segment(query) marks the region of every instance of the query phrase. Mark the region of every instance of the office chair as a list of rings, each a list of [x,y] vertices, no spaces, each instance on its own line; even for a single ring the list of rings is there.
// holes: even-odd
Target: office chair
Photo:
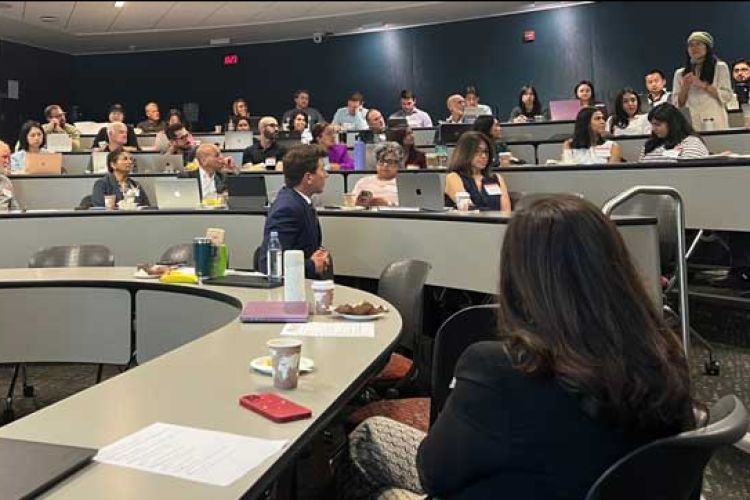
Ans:
[[[189,243],[181,243],[169,247],[161,256],[158,261],[159,264],[170,265],[188,265],[193,263],[193,246]]]
[[[745,435],[750,420],[746,409],[735,395],[722,397],[709,411],[711,422],[708,426],[651,442],[631,452],[606,470],[589,490],[585,500],[624,500],[636,498],[640,500],[696,500],[700,498],[704,470],[708,461],[719,447],[735,444]]]
[[[88,209],[92,207],[93,207],[92,196],[91,194],[84,196],[81,200],[78,207],[75,208],[79,209]]]

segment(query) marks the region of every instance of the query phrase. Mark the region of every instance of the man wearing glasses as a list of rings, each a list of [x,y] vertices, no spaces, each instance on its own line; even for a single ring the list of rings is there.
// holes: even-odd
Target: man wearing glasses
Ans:
[[[48,123],[44,124],[42,127],[46,135],[57,133],[65,133],[71,138],[73,151],[80,151],[80,132],[72,125],[67,123],[65,118],[66,114],[60,105],[53,104],[46,107],[44,113]]]
[[[192,162],[195,158],[196,149],[192,143],[190,134],[186,129],[184,125],[180,123],[175,123],[167,127],[165,131],[169,144],[164,154],[177,154],[182,155],[185,164]]]
[[[385,142],[378,145],[375,150],[376,166],[377,175],[372,175],[361,178],[356,184],[352,193],[357,196],[357,205],[366,206],[398,206],[398,194],[396,180],[397,174],[403,163],[403,150],[397,142]]]
[[[260,119],[258,127],[260,132],[260,136],[259,141],[250,146],[243,151],[242,165],[251,165],[254,170],[270,170],[283,171],[283,166],[282,159],[286,153],[286,149],[277,142],[279,127],[277,120],[273,117],[269,116],[265,116]]]

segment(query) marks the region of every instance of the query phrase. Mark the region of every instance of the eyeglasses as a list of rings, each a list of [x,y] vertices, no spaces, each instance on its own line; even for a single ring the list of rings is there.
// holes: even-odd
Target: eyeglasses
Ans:
[[[483,154],[489,156],[489,150],[485,148],[478,148],[475,153],[475,155],[481,155]]]
[[[390,166],[394,166],[398,167],[401,163],[397,160],[393,159],[383,159],[378,162],[384,165]]]

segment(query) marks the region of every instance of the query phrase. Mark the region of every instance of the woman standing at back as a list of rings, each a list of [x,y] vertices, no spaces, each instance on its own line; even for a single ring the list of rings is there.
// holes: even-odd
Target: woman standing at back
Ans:
[[[724,61],[720,61],[713,53],[714,39],[708,32],[694,32],[688,37],[686,58],[685,65],[675,71],[673,83],[673,101],[679,108],[688,107],[693,127],[696,131],[729,128],[728,116],[725,106],[731,100],[733,93],[728,66]]]

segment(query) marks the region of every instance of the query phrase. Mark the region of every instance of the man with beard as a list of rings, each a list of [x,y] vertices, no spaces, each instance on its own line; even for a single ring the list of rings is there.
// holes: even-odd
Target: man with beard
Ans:
[[[250,164],[256,168],[262,167],[266,170],[272,170],[283,171],[283,165],[282,158],[286,153],[286,149],[277,143],[279,127],[277,120],[273,117],[269,116],[264,116],[259,122],[259,126],[260,137],[258,142],[247,148],[243,151],[242,164],[245,165]]]

